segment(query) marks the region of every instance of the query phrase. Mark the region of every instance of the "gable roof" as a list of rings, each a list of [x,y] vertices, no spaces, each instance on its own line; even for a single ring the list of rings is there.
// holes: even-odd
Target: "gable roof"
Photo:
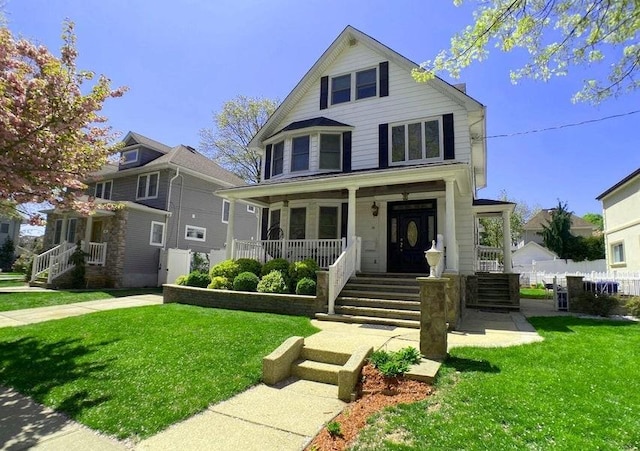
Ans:
[[[298,83],[249,143],[249,147],[260,147],[260,142],[271,135],[275,134],[276,128],[280,123],[336,59],[343,50],[354,40],[361,43],[382,55],[389,60],[408,70],[419,68],[418,64],[410,60],[354,27],[348,25],[325,51]],[[485,108],[482,104],[457,88],[436,76],[426,84],[436,89],[456,102],[471,110]]]
[[[602,200],[606,196],[614,191],[632,180],[636,177],[640,177],[640,168],[639,168],[608,189],[601,194],[595,199]]]
[[[161,153],[167,153],[172,148],[169,146],[164,144],[142,135],[132,131],[129,131],[122,141],[127,147],[134,144],[126,144],[132,140],[136,143],[157,151]]]
[[[543,225],[547,225],[551,219],[551,212],[555,210],[554,208],[550,209],[546,209],[542,210],[532,217],[523,227],[524,230],[543,230]],[[596,226],[588,222],[582,218],[571,213],[571,229],[588,229],[595,230]]]

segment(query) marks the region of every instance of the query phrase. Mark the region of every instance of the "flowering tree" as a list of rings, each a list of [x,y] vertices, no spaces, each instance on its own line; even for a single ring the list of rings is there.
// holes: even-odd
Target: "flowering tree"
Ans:
[[[611,96],[616,96],[640,88],[640,81],[637,75],[640,68],[640,2],[636,0],[596,0],[588,1],[566,0],[496,0],[490,1],[476,0],[478,6],[474,14],[475,23],[467,27],[452,38],[450,50],[441,52],[434,60],[423,63],[422,69],[413,71],[414,78],[420,81],[429,80],[437,71],[445,71],[457,78],[461,69],[476,61],[487,59],[490,42],[505,53],[520,48],[529,53],[529,60],[522,68],[512,71],[511,76],[513,82],[525,77],[547,81],[552,77],[566,75],[572,66],[589,66],[599,63],[608,63],[609,72],[605,79],[585,79],[582,89],[574,96],[573,100],[597,103]],[[456,5],[462,4],[464,0],[453,0]]]
[[[73,23],[65,22],[61,54],[59,59],[43,46],[38,46],[25,39],[16,39],[4,25],[0,30],[0,214],[16,214],[18,204],[29,202],[48,202],[55,206],[87,211],[93,207],[90,203],[81,201],[79,197],[85,187],[82,181],[91,173],[101,168],[115,149],[111,145],[115,137],[110,128],[105,125],[106,118],[98,114],[106,99],[121,96],[126,89],[110,90],[110,80],[102,75],[89,90],[84,84],[94,78],[94,73],[77,69],[75,63],[77,56]]]

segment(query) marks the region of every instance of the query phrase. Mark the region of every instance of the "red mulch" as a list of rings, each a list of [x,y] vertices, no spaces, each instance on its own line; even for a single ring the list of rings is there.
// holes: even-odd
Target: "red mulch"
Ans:
[[[372,414],[386,407],[402,403],[410,403],[422,400],[429,396],[433,391],[432,387],[428,384],[403,378],[403,377],[386,380],[370,363],[363,367],[362,374],[362,379],[357,388],[360,398],[350,404],[334,419],[340,424],[341,436],[331,436],[325,428],[319,433],[305,450],[330,451],[340,451],[346,448],[364,426],[368,417]]]

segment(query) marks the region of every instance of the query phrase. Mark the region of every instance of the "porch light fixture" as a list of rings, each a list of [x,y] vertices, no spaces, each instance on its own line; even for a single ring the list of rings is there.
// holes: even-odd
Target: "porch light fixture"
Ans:
[[[375,201],[374,201],[371,207],[372,216],[377,217],[379,213],[379,206],[376,205]]]

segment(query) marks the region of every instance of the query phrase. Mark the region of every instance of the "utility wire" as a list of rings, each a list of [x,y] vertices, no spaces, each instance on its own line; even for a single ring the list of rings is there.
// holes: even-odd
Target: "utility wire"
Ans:
[[[556,126],[539,129],[535,129],[526,131],[518,132],[507,134],[502,134],[487,136],[486,139],[497,138],[511,137],[520,135],[524,135],[542,132],[546,131],[555,130],[572,127],[584,125],[586,124],[599,122],[615,118],[623,117],[628,116],[635,114],[640,113],[640,110],[636,110],[634,111],[608,116],[596,119],[587,120],[575,123],[564,124]]]

